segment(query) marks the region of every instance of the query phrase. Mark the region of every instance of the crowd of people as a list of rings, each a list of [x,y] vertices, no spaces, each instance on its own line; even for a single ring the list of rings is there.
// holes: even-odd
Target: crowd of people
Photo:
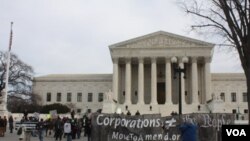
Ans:
[[[81,137],[82,132],[84,132],[84,136],[87,136],[90,140],[91,136],[91,118],[85,115],[81,118],[70,117],[72,118],[64,117],[60,117],[59,115],[56,119],[50,118],[45,120],[41,118],[37,123],[36,126],[36,134],[33,133],[34,136],[38,136],[39,140],[42,141],[43,141],[45,136],[52,136],[54,137],[56,141],[60,141],[63,139],[61,138],[66,138],[67,141],[70,141],[76,139],[80,139]]]
[[[13,123],[14,121],[12,116],[11,115],[7,121],[7,117],[5,116],[2,118],[0,115],[0,136],[4,136],[4,135],[7,130],[7,125],[9,121],[9,129],[11,134],[13,131],[13,127],[14,127]]]
[[[70,141],[71,141],[75,139],[80,139],[82,134],[88,138],[88,141],[91,141],[91,127],[92,129],[91,121],[92,117],[90,112],[88,112],[80,118],[75,118],[73,113],[71,113],[71,118],[67,117],[62,117],[58,116],[55,118],[51,118],[51,117],[44,120],[43,118],[37,119],[39,118],[33,117],[28,117],[28,114],[24,113],[24,115],[20,122],[22,126],[20,126],[17,132],[18,135],[20,135],[19,139],[22,140],[24,139],[26,135],[25,134],[34,136],[39,138],[39,141],[44,141],[44,137],[47,136],[53,136],[55,139],[55,141],[61,141],[64,137],[65,139],[63,140]],[[184,141],[185,139],[195,141],[197,136],[197,126],[195,125],[191,122],[185,122],[180,125],[180,130],[182,140]],[[5,116],[2,118],[0,115],[0,136],[6,132],[8,131],[7,127],[9,127],[9,133],[13,133],[14,124],[14,120],[12,116],[7,117]],[[23,124],[29,124],[27,123],[32,123],[36,126],[35,127],[34,129],[28,131],[24,129],[23,131],[23,127],[24,128]],[[134,116],[139,116],[141,112],[137,111]],[[128,110],[126,115],[131,116],[131,114],[129,110]],[[174,112],[172,112],[172,116],[177,114]],[[23,133],[19,133],[19,129],[21,129]]]
[[[38,122],[36,127],[38,136],[40,140],[41,141],[43,141],[44,136],[49,136],[52,134],[54,137],[56,141],[61,141],[63,137],[64,138],[67,138],[67,141],[70,141],[76,139],[80,139],[81,137],[82,131],[84,132],[84,136],[88,136],[89,139],[91,135],[91,124],[90,120],[92,120],[86,116],[83,116],[83,118],[79,118],[79,119],[73,117],[71,118],[66,117],[60,118],[62,117],[58,116],[57,119],[48,119],[46,120],[40,119],[40,121]]]
[[[74,115],[71,115],[71,118],[67,117],[63,117],[57,116],[57,118],[48,118],[44,119],[42,118],[38,119],[34,117],[28,117],[28,113],[27,115],[26,112],[20,121],[20,125],[22,125],[17,129],[17,134],[19,135],[19,139],[23,139],[27,131],[23,125],[24,124],[27,123],[35,123],[35,127],[34,130],[29,130],[28,134],[39,138],[40,141],[44,141],[44,137],[48,136],[52,136],[54,137],[56,141],[61,141],[65,137],[67,141],[71,141],[75,139],[80,139],[82,134],[83,135],[87,137],[88,137],[88,141],[92,140],[91,139],[91,113],[86,113],[83,117],[79,118],[75,118]],[[13,134],[14,124],[14,120],[12,116],[9,116],[8,120],[6,116],[2,117],[0,115],[0,137],[2,132],[4,137],[4,133],[8,131],[7,127],[9,127],[9,132]],[[21,130],[19,134],[18,132],[19,130]]]

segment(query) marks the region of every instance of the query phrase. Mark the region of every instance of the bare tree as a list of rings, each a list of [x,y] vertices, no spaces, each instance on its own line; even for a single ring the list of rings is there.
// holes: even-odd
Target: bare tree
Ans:
[[[249,111],[250,107],[250,1],[248,0],[183,0],[181,3],[186,12],[191,15],[195,18],[194,22],[196,22],[192,26],[193,29],[197,29],[206,33],[211,33],[218,36],[216,37],[221,37],[222,41],[219,45],[228,47],[229,46],[235,48],[239,56],[241,63],[243,69],[246,77],[247,88],[247,92],[248,110]],[[249,125],[250,123],[250,112],[248,113]]]
[[[32,67],[26,64],[18,58],[15,54],[11,54],[10,60],[9,73],[9,89],[8,93],[12,95],[13,94],[15,94],[30,95],[32,91],[32,80],[34,72],[33,71]],[[0,51],[0,92],[1,94],[4,88],[5,88],[6,72],[7,53]]]

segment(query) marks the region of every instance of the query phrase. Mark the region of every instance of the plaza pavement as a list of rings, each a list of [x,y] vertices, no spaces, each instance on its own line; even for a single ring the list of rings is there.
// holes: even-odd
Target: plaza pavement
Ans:
[[[19,141],[19,135],[17,135],[17,131],[13,130],[15,131],[13,133],[9,133],[9,131],[6,132],[4,137],[0,137],[0,141]],[[44,136],[44,141],[55,141],[55,137],[54,139],[52,135],[49,136],[45,137]],[[82,135],[80,139],[71,140],[74,141],[87,141],[87,138],[85,137],[83,137],[83,132]],[[32,137],[31,136],[30,141],[39,141],[38,137]],[[62,138],[62,141],[66,141],[66,138]]]

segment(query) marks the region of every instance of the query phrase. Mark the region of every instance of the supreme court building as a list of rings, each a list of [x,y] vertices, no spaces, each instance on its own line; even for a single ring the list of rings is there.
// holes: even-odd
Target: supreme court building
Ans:
[[[132,39],[109,46],[111,56],[113,64],[113,74],[67,74],[61,75],[57,74],[38,77],[34,78],[34,93],[39,94],[42,98],[41,104],[61,103],[66,104],[73,104],[75,109],[80,113],[84,113],[88,109],[94,111],[100,109],[105,113],[111,113],[120,112],[127,113],[129,110],[133,115],[137,110],[142,114],[149,114],[154,113],[164,115],[169,115],[173,112],[178,112],[179,101],[182,101],[182,113],[203,113],[214,112],[237,113],[244,114],[248,113],[247,107],[246,92],[247,89],[244,74],[238,73],[210,73],[210,65],[213,55],[214,44],[185,37],[162,31],[153,33]],[[179,79],[178,72],[180,69],[184,70]],[[181,100],[178,98],[181,93]]]

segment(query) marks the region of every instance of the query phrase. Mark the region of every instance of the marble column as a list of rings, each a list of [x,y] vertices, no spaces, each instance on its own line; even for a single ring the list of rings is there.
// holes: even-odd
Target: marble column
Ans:
[[[151,104],[157,104],[157,69],[156,58],[154,57],[155,58],[151,58]]]
[[[205,58],[204,73],[204,77],[205,77],[204,81],[205,89],[205,98],[206,99],[202,100],[202,103],[206,101],[211,99],[211,91],[210,93],[211,87],[211,80],[210,65],[211,59],[212,58],[209,57]]]
[[[165,77],[165,98],[166,96],[165,104],[172,104],[172,83],[171,68],[171,63],[170,58],[166,58],[165,71],[166,71],[165,74],[166,74]]]
[[[139,63],[138,78],[138,103],[140,104],[144,104],[144,58],[139,58]]]
[[[113,58],[113,88],[112,86],[113,92],[113,99],[117,100],[119,103],[118,96],[118,91],[119,91],[118,87],[119,79],[118,81],[119,77],[118,78],[119,74],[119,63],[118,58]]]
[[[198,100],[198,78],[197,63],[197,58],[194,57],[191,59],[192,63],[191,61],[192,71],[191,69],[192,73],[192,79],[191,77],[192,83],[191,82],[192,89],[192,104],[196,104],[199,103]]]
[[[226,90],[228,90],[224,92],[225,102],[226,103],[230,103],[231,101],[231,95],[230,86],[226,86]],[[214,97],[215,97],[215,96],[214,95]]]
[[[126,58],[126,63],[125,78],[125,104],[129,105],[130,103],[131,105],[131,60],[130,58]]]

